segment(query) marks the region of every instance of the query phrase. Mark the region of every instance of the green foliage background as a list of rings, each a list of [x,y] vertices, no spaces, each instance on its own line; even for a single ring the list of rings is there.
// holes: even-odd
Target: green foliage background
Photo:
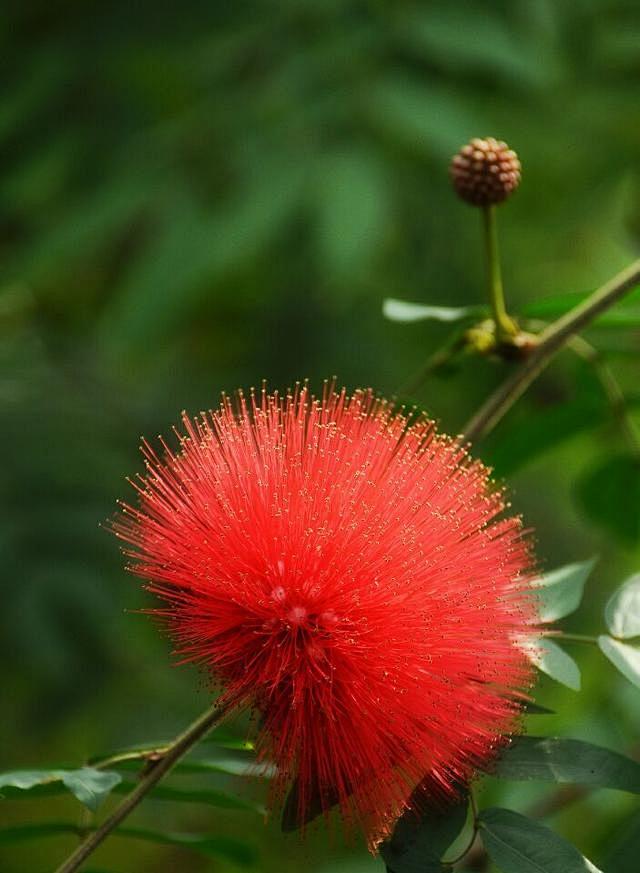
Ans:
[[[525,172],[521,190],[499,213],[508,298],[516,311],[548,295],[589,291],[637,255],[640,239],[640,8],[630,0],[515,0],[479,3],[333,0],[153,3],[32,0],[7,4],[0,32],[5,70],[0,99],[0,328],[2,623],[5,715],[0,724],[1,769],[82,763],[93,752],[173,734],[207,704],[203,682],[193,671],[173,669],[167,643],[146,618],[134,613],[149,602],[123,571],[116,544],[99,526],[128,491],[123,475],[140,470],[137,436],[168,432],[183,407],[193,412],[216,404],[219,392],[268,380],[276,388],[308,376],[314,385],[335,373],[347,386],[370,385],[390,396],[447,337],[447,325],[389,323],[380,314],[384,296],[442,305],[476,304],[485,292],[478,215],[452,197],[445,170],[451,153],[473,135],[497,135],[519,151]],[[479,452],[512,487],[514,506],[535,530],[544,567],[600,554],[581,612],[565,627],[597,634],[606,597],[638,563],[640,485],[624,444],[591,369],[564,353]],[[361,849],[314,832],[306,845],[245,813],[151,801],[135,815],[139,826],[240,836],[257,848],[256,870],[362,873],[383,868]],[[578,650],[584,687],[580,695],[541,680],[538,699],[559,714],[536,717],[536,730],[580,737],[633,753],[640,713],[640,696],[596,651]],[[602,790],[579,800],[549,822],[609,873],[632,871],[614,845],[627,828],[639,838],[637,800]],[[414,399],[455,433],[509,366],[480,361],[428,382]],[[114,838],[87,870],[125,873],[228,870],[230,866],[180,849]],[[592,330],[637,410],[640,300],[637,294],[613,321]],[[7,873],[48,871],[74,843],[62,836],[22,846],[0,846],[0,867]],[[75,799],[3,800],[2,824],[78,817]],[[484,787],[479,800],[526,810],[542,789],[515,784]],[[595,473],[613,462],[618,484]],[[227,777],[231,790],[247,795],[246,781]]]

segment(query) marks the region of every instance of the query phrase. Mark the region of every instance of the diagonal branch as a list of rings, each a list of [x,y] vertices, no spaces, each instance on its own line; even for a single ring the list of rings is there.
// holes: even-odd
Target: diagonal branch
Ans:
[[[577,334],[603,312],[609,308],[640,283],[640,258],[602,286],[580,304],[553,323],[541,334],[539,343],[520,367],[496,389],[465,426],[463,436],[467,441],[476,442],[488,434],[548,364],[557,352],[563,348],[571,338]]]
[[[149,761],[136,788],[126,796],[107,819],[79,845],[75,851],[56,869],[55,873],[72,873],[80,868],[82,864],[98,847],[106,838],[137,806],[152,789],[195,744],[228,717],[235,707],[234,703],[220,705],[216,702],[169,745],[158,760]]]

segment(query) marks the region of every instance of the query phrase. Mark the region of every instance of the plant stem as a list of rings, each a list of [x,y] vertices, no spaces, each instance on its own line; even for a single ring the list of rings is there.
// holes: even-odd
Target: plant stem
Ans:
[[[454,357],[464,346],[464,338],[457,335],[442,347],[436,350],[425,362],[419,372],[404,383],[395,393],[401,395],[412,395],[419,389],[427,378],[448,364]]]
[[[462,436],[469,441],[477,441],[488,434],[547,365],[556,353],[574,336],[599,315],[619,300],[640,282],[640,258],[598,289],[584,301],[552,324],[541,334],[539,343],[520,367],[496,389],[465,426]]]
[[[496,209],[495,205],[484,206],[482,210],[485,246],[488,269],[488,282],[489,300],[496,329],[496,337],[500,340],[508,339],[516,334],[515,325],[508,315],[506,310],[502,280],[497,232]]]
[[[116,753],[106,758],[95,760],[89,760],[89,766],[98,769],[107,769],[117,764],[135,761],[148,761],[160,758],[166,754],[170,747],[170,743],[165,745],[132,750]]]
[[[119,824],[128,816],[151,790],[194,745],[229,716],[235,707],[235,703],[227,703],[221,706],[217,702],[197,719],[167,747],[163,755],[156,761],[150,761],[135,789],[127,795],[100,827],[88,836],[74,852],[56,869],[55,873],[71,873],[79,869],[81,865]]]
[[[629,413],[624,395],[611,369],[603,358],[598,350],[580,336],[574,336],[569,339],[568,344],[575,353],[592,366],[601,386],[616,421],[627,442],[632,455],[640,461],[640,435]]]

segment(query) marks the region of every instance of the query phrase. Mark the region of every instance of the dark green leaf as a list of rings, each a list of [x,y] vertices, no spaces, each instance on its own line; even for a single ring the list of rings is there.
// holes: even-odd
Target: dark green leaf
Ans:
[[[636,810],[628,821],[619,837],[615,838],[612,844],[608,844],[603,866],[606,873],[637,873],[640,854],[640,815]]]
[[[491,463],[502,476],[508,476],[576,435],[601,423],[611,412],[597,395],[588,400],[581,398],[575,401],[552,405],[548,408],[536,409],[534,416],[529,414],[511,424],[507,421],[487,456]]]
[[[539,621],[544,622],[552,622],[569,614],[576,610],[580,604],[582,598],[585,583],[595,563],[595,558],[586,561],[573,563],[546,573],[534,581],[539,604]]]
[[[173,845],[187,848],[209,857],[219,858],[237,863],[243,866],[250,866],[256,859],[256,852],[253,846],[243,841],[221,836],[183,833],[170,833],[159,832],[148,829],[128,827],[119,827],[115,834],[165,845]]]
[[[264,813],[264,806],[256,804],[235,795],[213,789],[186,789],[163,785],[159,785],[148,795],[152,799],[178,802],[199,803],[209,805],[217,808],[234,809]],[[115,793],[126,794],[135,788],[135,782],[123,782],[114,789]]]
[[[605,609],[605,620],[610,633],[615,637],[625,639],[640,636],[640,574],[635,574],[625,581],[621,587],[615,591],[607,603]]]
[[[616,752],[581,740],[552,737],[521,736],[515,739],[510,747],[503,752],[498,761],[494,773],[501,778],[519,781],[531,780],[594,786],[640,794],[640,763]]]
[[[296,778],[286,798],[281,819],[281,826],[283,833],[291,832],[301,828],[332,807],[339,803],[339,795],[333,787],[322,788],[314,787],[309,791],[309,795],[306,799],[305,808],[300,807],[299,783]]]
[[[383,315],[389,320],[399,322],[412,322],[424,320],[434,320],[444,322],[453,322],[465,319],[474,318],[483,314],[482,307],[469,306],[461,307],[453,307],[435,306],[415,303],[392,298],[386,298],[383,303]]]
[[[74,834],[78,834],[78,826],[75,824],[59,822],[42,822],[40,823],[16,826],[4,828],[0,828],[0,844],[8,844],[46,837],[69,833]]]
[[[511,810],[495,808],[482,811],[479,817],[483,842],[491,858],[503,873],[600,873],[594,865],[581,855],[575,847],[541,823],[530,819]]]
[[[149,196],[144,177],[125,175],[97,190],[80,202],[71,203],[68,213],[56,216],[49,229],[40,235],[28,263],[24,268],[31,280],[43,280],[49,271],[74,262],[80,257],[86,257],[111,241],[113,237],[123,233],[145,206]]]
[[[187,848],[209,857],[219,858],[237,863],[243,866],[250,866],[256,859],[255,849],[243,841],[220,836],[182,833],[164,833],[142,828],[121,827],[116,830],[115,835],[148,841],[165,845],[173,845]],[[24,841],[67,833],[79,834],[78,825],[61,822],[45,822],[39,824],[19,826],[0,829],[0,844]]]
[[[636,545],[640,539],[640,513],[637,509],[640,505],[640,461],[624,454],[608,458],[596,468],[591,470],[580,480],[577,490],[578,498],[587,516],[599,525],[613,533],[619,540],[629,545]]]
[[[250,185],[232,202],[217,211],[207,211],[186,191],[174,191],[166,206],[164,221],[151,244],[131,270],[125,288],[106,316],[103,328],[104,341],[118,347],[134,344],[151,333],[160,334],[178,317],[183,316],[209,293],[209,279],[225,274],[256,255],[278,230],[294,208],[300,194],[302,177],[295,166],[261,169]]]
[[[255,748],[254,743],[250,740],[239,737],[230,731],[223,729],[219,729],[207,736],[202,742],[214,745],[224,749],[252,752]]]
[[[393,873],[434,873],[443,869],[441,859],[444,854],[463,828],[467,817],[468,801],[466,794],[448,808],[439,810],[434,808],[420,810],[416,804],[400,818],[390,839],[381,846],[380,853],[388,868]]]
[[[575,691],[579,691],[581,687],[581,677],[579,668],[575,661],[559,646],[548,638],[540,638],[530,643],[527,643],[524,647],[527,655],[533,664],[540,670],[555,680]]]
[[[531,701],[526,704],[524,708],[524,712],[528,715],[543,714],[555,714],[554,710],[549,709],[534,702]]]
[[[626,644],[605,635],[601,635],[598,639],[598,644],[602,652],[627,679],[635,685],[640,687],[640,648]]]
[[[75,770],[28,771],[14,771],[0,775],[0,789],[7,787],[16,789],[27,790],[61,783],[70,791],[86,806],[93,811],[97,810],[101,803],[121,780],[120,774],[112,771],[103,771],[88,767]]]

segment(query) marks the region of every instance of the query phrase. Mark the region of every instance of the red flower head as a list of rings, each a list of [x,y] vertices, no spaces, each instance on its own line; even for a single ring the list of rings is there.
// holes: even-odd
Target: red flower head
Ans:
[[[504,499],[480,463],[470,460],[458,442],[435,433],[433,422],[423,418],[412,424],[370,392],[336,393],[330,386],[320,402],[302,388],[284,398],[264,392],[248,404],[240,394],[237,411],[226,398],[220,409],[192,422],[186,415],[179,450],[159,458],[145,442],[147,473],[138,485],[139,508],[125,506],[115,532],[133,547],[134,570],[167,605],[156,612],[165,619],[183,660],[203,663],[225,688],[224,694],[253,706],[262,714],[256,745],[261,756],[273,759],[278,768],[277,791],[295,781],[299,817],[314,803],[326,808],[337,799],[347,820],[358,819],[372,843],[386,835],[420,782],[428,796],[445,799],[492,758],[503,737],[513,731],[533,674],[519,642],[530,636],[536,609],[530,586],[531,555],[518,518],[503,518]]]

